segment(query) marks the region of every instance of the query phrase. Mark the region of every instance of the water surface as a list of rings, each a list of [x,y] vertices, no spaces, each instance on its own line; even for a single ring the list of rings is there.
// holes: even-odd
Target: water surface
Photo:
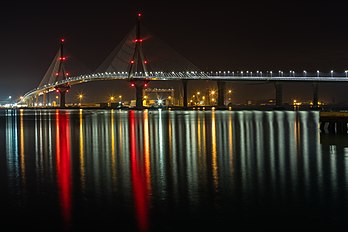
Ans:
[[[319,134],[319,112],[283,111],[238,111],[127,111],[105,110],[5,110],[0,112],[0,210],[2,227],[10,226],[11,230],[60,231],[78,231],[94,229],[98,231],[180,231],[196,230],[229,231],[280,231],[289,230],[346,231],[348,192],[348,145],[346,137],[337,138],[333,135]]]

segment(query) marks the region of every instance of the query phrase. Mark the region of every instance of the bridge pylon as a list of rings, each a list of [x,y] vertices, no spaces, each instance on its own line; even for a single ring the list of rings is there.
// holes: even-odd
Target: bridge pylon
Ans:
[[[67,59],[64,55],[64,45],[65,39],[63,38],[61,38],[60,42],[60,54],[58,58],[58,69],[54,75],[55,75],[55,80],[58,81],[66,80],[69,74],[65,69],[65,63]],[[64,83],[66,84],[57,85],[55,88],[56,92],[60,94],[60,107],[63,108],[66,106],[66,94],[69,90],[70,88],[70,84],[68,83]]]
[[[149,80],[146,78],[148,75],[148,62],[143,52],[142,45],[144,41],[141,34],[141,21],[142,13],[137,13],[137,20],[135,37],[132,41],[135,45],[134,49],[133,54],[129,62],[128,75],[128,79],[131,83],[131,87],[136,87],[136,108],[140,109],[143,108],[143,91],[148,85]],[[139,73],[141,77],[136,77]]]

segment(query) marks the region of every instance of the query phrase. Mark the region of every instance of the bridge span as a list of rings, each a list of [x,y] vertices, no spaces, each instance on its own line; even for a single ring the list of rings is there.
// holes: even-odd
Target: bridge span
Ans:
[[[321,76],[263,76],[262,74],[245,76],[237,72],[235,76],[233,72],[228,71],[226,72],[197,72],[194,71],[190,72],[171,72],[167,73],[163,72],[135,73],[130,83],[141,81],[141,82],[160,81],[182,81],[184,89],[183,97],[187,96],[187,81],[196,81],[201,80],[216,81],[218,85],[218,95],[224,96],[224,84],[227,82],[256,82],[274,83],[276,90],[276,105],[280,106],[282,103],[282,83],[291,82],[306,82],[313,83],[313,104],[316,105],[318,101],[318,90],[317,86],[319,83],[340,82],[348,82],[348,77],[344,74],[332,76],[329,75]],[[50,92],[56,91],[57,86],[67,85],[71,86],[94,81],[99,81],[122,80],[129,81],[129,74],[126,72],[106,72],[102,73],[99,73],[69,77],[53,83],[40,86],[26,93],[21,100],[23,102],[33,102],[36,97],[46,94]],[[223,106],[224,99],[218,96],[218,105]],[[184,107],[187,102],[187,97],[184,97]]]

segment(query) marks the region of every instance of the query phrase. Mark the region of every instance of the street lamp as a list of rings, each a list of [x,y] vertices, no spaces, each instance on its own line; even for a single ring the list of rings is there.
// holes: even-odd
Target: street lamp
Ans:
[[[307,75],[307,71],[305,70],[303,71],[305,78]]]
[[[331,73],[331,77],[333,77],[333,72],[335,71],[331,70],[330,73]]]
[[[317,70],[317,77],[319,77],[320,72],[321,71]]]
[[[79,101],[79,105],[81,105],[82,100],[83,96],[84,95],[80,94],[78,95]]]
[[[347,78],[348,70],[345,70],[345,75]]]
[[[228,91],[228,101],[231,102],[231,98],[232,90],[230,88]]]

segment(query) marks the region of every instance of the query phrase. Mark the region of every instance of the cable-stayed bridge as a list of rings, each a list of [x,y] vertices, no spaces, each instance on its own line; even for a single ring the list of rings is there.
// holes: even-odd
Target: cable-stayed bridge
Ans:
[[[141,24],[142,15],[139,13],[137,16],[136,26],[125,37],[120,44],[116,47],[99,67],[95,73],[70,77],[65,67],[67,59],[64,55],[64,39],[61,39],[60,47],[50,66],[38,87],[26,93],[21,100],[29,106],[35,106],[35,102],[41,97],[45,107],[46,103],[46,96],[54,91],[58,92],[61,96],[60,103],[60,107],[65,107],[65,95],[73,85],[94,81],[117,80],[126,80],[130,82],[130,86],[135,88],[136,98],[136,108],[143,108],[143,90],[147,87],[147,83],[151,81],[181,81],[183,85],[183,106],[187,107],[188,100],[187,96],[187,82],[197,80],[207,80],[216,81],[218,89],[218,106],[224,106],[225,86],[227,81],[243,82],[247,81],[254,82],[273,82],[276,90],[276,105],[282,106],[282,83],[287,82],[308,82],[313,83],[313,107],[318,106],[318,84],[324,82],[348,82],[348,72],[338,73],[332,71],[328,73],[308,73],[305,71],[298,73],[291,71],[286,73],[282,71],[274,72],[270,71],[266,72],[259,71],[253,72],[245,72],[241,71],[235,72],[230,71],[206,72],[202,71],[185,58],[172,49],[162,41],[148,32]]]

